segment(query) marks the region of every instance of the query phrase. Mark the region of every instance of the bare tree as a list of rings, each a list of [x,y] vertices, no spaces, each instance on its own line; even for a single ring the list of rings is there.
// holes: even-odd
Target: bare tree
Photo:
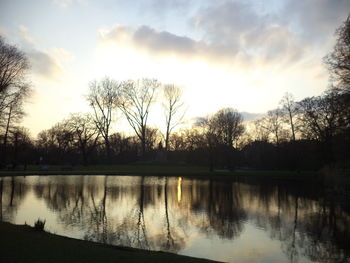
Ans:
[[[254,132],[255,140],[259,141],[263,141],[267,142],[269,138],[270,131],[267,128],[266,130],[265,119],[263,118],[259,119],[254,121]]]
[[[39,151],[45,162],[55,162],[59,161],[63,163],[71,163],[75,161],[68,155],[75,151],[74,135],[67,125],[66,121],[62,121],[55,124],[50,129],[41,131],[38,135],[37,143],[37,147]]]
[[[126,117],[128,122],[134,131],[141,142],[142,154],[144,155],[146,150],[147,136],[147,123],[151,104],[154,102],[155,96],[155,92],[159,85],[158,81],[154,79],[142,79],[135,81],[131,80],[123,82],[122,87],[122,97],[119,106],[122,111]]]
[[[283,117],[282,119],[283,114],[281,108],[276,108],[278,109],[268,111],[267,116],[263,119],[262,124],[264,128],[272,134],[275,138],[275,142],[278,146],[279,145],[281,140],[281,137],[285,137],[285,131],[283,128]]]
[[[331,80],[334,82],[331,86],[332,91],[329,92],[333,94],[333,98],[335,99],[334,95],[336,95],[337,104],[337,108],[341,110],[343,117],[338,119],[343,121],[338,122],[343,124],[343,128],[348,128],[347,134],[349,134],[350,112],[350,14],[347,18],[342,25],[336,31],[337,40],[333,50],[329,55],[325,57],[325,61],[331,74]]]
[[[94,81],[90,82],[89,87],[89,93],[87,97],[87,100],[93,109],[93,118],[96,126],[104,140],[107,157],[108,161],[111,155],[109,137],[110,133],[110,129],[113,118],[113,113],[118,104],[120,97],[121,93],[121,83],[120,83],[107,77],[99,81]]]
[[[30,86],[26,79],[26,75],[29,68],[29,64],[27,58],[24,53],[20,51],[17,47],[7,44],[0,35],[0,124],[1,122],[4,130],[4,138],[3,143],[5,152],[8,134],[8,133],[13,123],[20,121],[24,114],[22,106],[25,98],[30,94]]]
[[[18,125],[24,116],[25,114],[23,110],[23,104],[25,99],[30,92],[29,86],[23,86],[18,88],[12,87],[8,89],[2,93],[0,93],[0,126],[1,134],[3,138],[1,144],[1,148],[2,148],[1,152],[2,158],[1,158],[5,163],[7,152],[7,146],[9,134],[12,130],[16,129],[16,125]]]
[[[297,109],[296,104],[294,100],[294,96],[290,93],[286,92],[285,94],[280,102],[280,103],[282,107],[282,112],[286,115],[291,128],[292,139],[294,142],[296,138],[295,135],[295,121],[294,119],[297,112]]]
[[[333,51],[329,55],[325,57],[325,62],[328,66],[334,80],[338,81],[339,86],[337,87],[350,91],[350,14],[346,20],[341,27],[336,30],[337,40],[336,44]]]
[[[301,128],[304,137],[321,141],[327,143],[331,143],[333,137],[345,129],[349,128],[349,123],[346,115],[348,114],[348,109],[343,107],[343,105],[338,100],[342,98],[338,95],[339,90],[335,89],[330,89],[325,95],[316,97],[306,98],[298,103],[298,108],[299,112],[298,116],[300,120]]]
[[[20,51],[17,47],[7,44],[0,35],[0,93],[6,92],[5,91],[10,88],[13,87],[27,86],[26,77],[27,72],[29,68],[28,60],[24,53]]]
[[[169,149],[169,138],[172,131],[176,126],[180,124],[184,116],[185,112],[183,109],[184,104],[181,99],[182,95],[182,91],[180,87],[176,86],[173,84],[168,84],[170,85],[165,85],[163,90],[164,94],[164,99],[163,106],[165,114],[166,127],[165,138],[165,150],[168,151]]]
[[[231,148],[234,147],[234,144],[237,140],[244,132],[243,119],[242,115],[236,110],[231,108],[223,108],[216,113],[210,120],[210,124],[219,142],[220,143],[227,146]]]
[[[89,114],[83,114],[75,113],[70,116],[65,122],[67,127],[72,133],[74,137],[73,139],[80,150],[81,154],[82,154],[84,166],[88,164],[88,158],[89,152],[95,148],[97,141],[99,137],[99,130],[96,126],[92,116]]]
[[[9,132],[9,144],[11,145],[12,151],[12,168],[16,167],[19,161],[23,164],[24,164],[24,169],[26,169],[26,165],[29,160],[32,159],[32,154],[28,153],[29,147],[30,149],[32,145],[32,141],[29,132],[29,130],[23,127],[21,127],[17,126]]]
[[[212,116],[207,117],[198,119],[196,125],[202,128],[207,140],[207,144],[209,151],[209,159],[210,171],[212,171],[214,167],[214,159],[218,157],[215,153],[220,149],[224,149],[222,158],[226,160],[226,164],[229,169],[234,168],[232,163],[234,146],[238,139],[244,132],[243,118],[241,114],[237,112],[237,110],[230,108],[223,108],[216,113]]]
[[[212,126],[211,130],[213,131],[214,139],[217,144],[218,154],[222,153],[221,161],[226,160],[225,164],[227,168],[232,169],[234,168],[234,150],[237,146],[238,139],[240,138],[244,131],[243,118],[241,114],[237,110],[230,108],[223,108],[216,113],[210,120],[210,126]]]
[[[301,131],[303,136],[308,139],[316,140],[322,143],[325,151],[324,155],[331,164],[334,160],[334,137],[339,134],[342,139],[342,143],[346,143],[347,139],[346,138],[350,128],[349,115],[349,107],[345,107],[342,101],[343,99],[343,90],[331,88],[324,95],[316,97],[306,98],[298,103],[298,107],[299,111],[298,116],[300,123]]]
[[[148,151],[153,149],[157,146],[157,142],[161,141],[161,136],[159,131],[157,128],[149,127],[149,125],[146,129],[146,150],[148,150]]]
[[[29,63],[27,58],[24,53],[17,48],[6,43],[4,39],[0,36],[0,124],[3,131],[3,138],[1,146],[2,149],[0,159],[2,161],[6,161],[6,152],[9,135],[15,128],[15,124],[18,124],[24,115],[23,107],[24,99],[30,95],[30,85],[26,79],[27,72],[29,68]]]
[[[2,119],[0,119],[0,124],[4,131],[3,136],[3,141],[2,143],[4,156],[6,155],[6,151],[8,139],[9,132],[10,132],[13,127],[14,129],[13,123],[17,122],[23,117],[24,113],[21,107],[18,107],[17,100],[13,100],[11,104],[9,104],[7,108],[2,112],[5,113],[2,117]]]

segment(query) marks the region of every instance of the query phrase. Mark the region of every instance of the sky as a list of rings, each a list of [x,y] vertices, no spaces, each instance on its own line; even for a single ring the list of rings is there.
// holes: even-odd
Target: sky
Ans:
[[[32,135],[49,128],[72,113],[90,111],[86,98],[89,82],[108,76],[117,80],[137,79],[146,77],[158,79],[161,83],[173,83],[184,88],[183,98],[186,105],[186,118],[188,119],[213,113],[223,107],[231,107],[243,112],[262,113],[277,107],[285,92],[291,92],[297,100],[321,94],[329,84],[329,74],[321,59],[333,49],[335,41],[335,31],[349,15],[350,1],[346,0],[174,0],[135,0],[131,1],[115,0],[0,0],[0,33],[8,43],[15,45],[26,53],[31,64],[29,76],[34,92],[24,107],[27,113],[22,125],[30,129]],[[150,118],[151,125],[161,127],[164,121],[160,109],[155,105]],[[115,122],[115,130],[126,127]]]

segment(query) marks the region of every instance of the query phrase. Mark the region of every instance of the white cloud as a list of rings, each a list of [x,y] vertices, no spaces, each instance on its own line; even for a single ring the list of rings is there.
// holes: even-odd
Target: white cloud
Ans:
[[[9,34],[6,29],[0,26],[0,35],[6,37],[8,37]]]
[[[295,62],[302,58],[304,48],[297,43],[289,30],[280,26],[266,26],[262,31],[252,30],[249,32],[245,32],[240,41],[236,43],[236,49],[230,41],[219,43],[212,41],[197,41],[189,37],[176,35],[166,31],[158,31],[150,27],[144,25],[137,28],[136,29],[120,25],[116,25],[108,29],[103,29],[99,31],[99,38],[102,43],[107,43],[118,46],[126,46],[134,48],[140,52],[147,53],[153,56],[174,57],[183,60],[199,60],[204,61],[222,66],[245,67],[259,66],[263,64],[271,64],[277,61],[282,67],[289,63]]]
[[[26,52],[30,61],[31,69],[32,73],[41,77],[43,77],[47,79],[59,79],[63,72],[63,70],[60,64],[51,54],[47,52],[34,49],[31,50]]]
[[[204,43],[194,41],[190,38],[183,36],[178,36],[169,32],[163,31],[159,31],[147,26],[140,26],[139,28],[135,29],[128,27],[119,25],[115,25],[110,29],[104,29],[99,31],[100,41],[120,45],[131,45],[144,51],[152,53],[154,55],[170,55],[172,54],[182,56],[189,56],[193,57],[200,53],[200,50],[208,48]]]
[[[54,47],[49,50],[49,52],[57,61],[66,62],[70,62],[74,60],[75,58],[73,54],[62,48],[60,48]]]
[[[75,2],[79,3],[83,3],[87,0],[53,0],[53,3],[63,8],[65,8],[69,6]]]
[[[287,24],[295,24],[301,33],[301,38],[306,42],[311,42],[317,44],[321,44],[332,36],[335,31],[347,17],[350,9],[350,1],[346,0],[304,0],[302,1],[288,0],[283,11],[282,9],[281,20]]]
[[[30,34],[28,29],[25,26],[21,25],[19,27],[19,36],[23,46],[23,49],[27,55],[30,62],[31,72],[36,76],[44,78],[50,80],[57,80],[63,77],[64,69],[62,63],[73,59],[73,55],[67,51],[61,48],[52,48],[48,50],[43,50],[37,47],[38,45],[37,40]]]
[[[17,28],[19,29],[19,34],[22,39],[28,43],[33,45],[35,44],[35,40],[34,37],[29,34],[27,27],[23,26],[25,25],[21,25]]]
[[[203,31],[203,39],[207,40],[213,46],[224,51],[231,50],[231,53],[244,53],[250,64],[257,61],[269,64],[277,61],[285,68],[289,63],[298,62],[303,56],[303,54],[308,47],[306,44],[302,45],[300,41],[295,34],[286,25],[279,23],[279,19],[275,15],[267,14],[258,14],[252,5],[248,5],[248,2],[238,1],[221,1],[218,5],[217,3],[199,10],[192,20],[193,25],[199,30]]]

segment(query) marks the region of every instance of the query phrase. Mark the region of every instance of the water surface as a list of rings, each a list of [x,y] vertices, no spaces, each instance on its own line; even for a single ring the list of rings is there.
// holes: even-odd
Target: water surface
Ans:
[[[0,178],[0,219],[18,224],[33,224],[38,218],[46,220],[46,229],[53,233],[81,239],[98,241],[102,243],[165,251],[228,262],[350,262],[350,233],[349,229],[350,215],[348,202],[339,200],[325,193],[321,187],[306,185],[278,184],[270,182],[248,183],[238,182],[233,180],[195,179],[176,177],[112,176],[31,176],[29,177],[10,177]]]

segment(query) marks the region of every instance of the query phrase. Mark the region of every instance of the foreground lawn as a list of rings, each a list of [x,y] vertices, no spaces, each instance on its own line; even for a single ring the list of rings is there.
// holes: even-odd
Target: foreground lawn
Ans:
[[[21,263],[25,262],[29,263],[52,262],[69,262],[80,263],[101,262],[105,263],[114,262],[167,262],[165,263],[180,262],[184,263],[197,262],[208,263],[212,261],[177,255],[172,253],[156,252],[127,248],[123,248],[63,237],[44,232],[39,232],[28,226],[20,225],[13,225],[9,223],[0,222],[0,245],[1,249],[0,258],[0,262],[4,262]]]

